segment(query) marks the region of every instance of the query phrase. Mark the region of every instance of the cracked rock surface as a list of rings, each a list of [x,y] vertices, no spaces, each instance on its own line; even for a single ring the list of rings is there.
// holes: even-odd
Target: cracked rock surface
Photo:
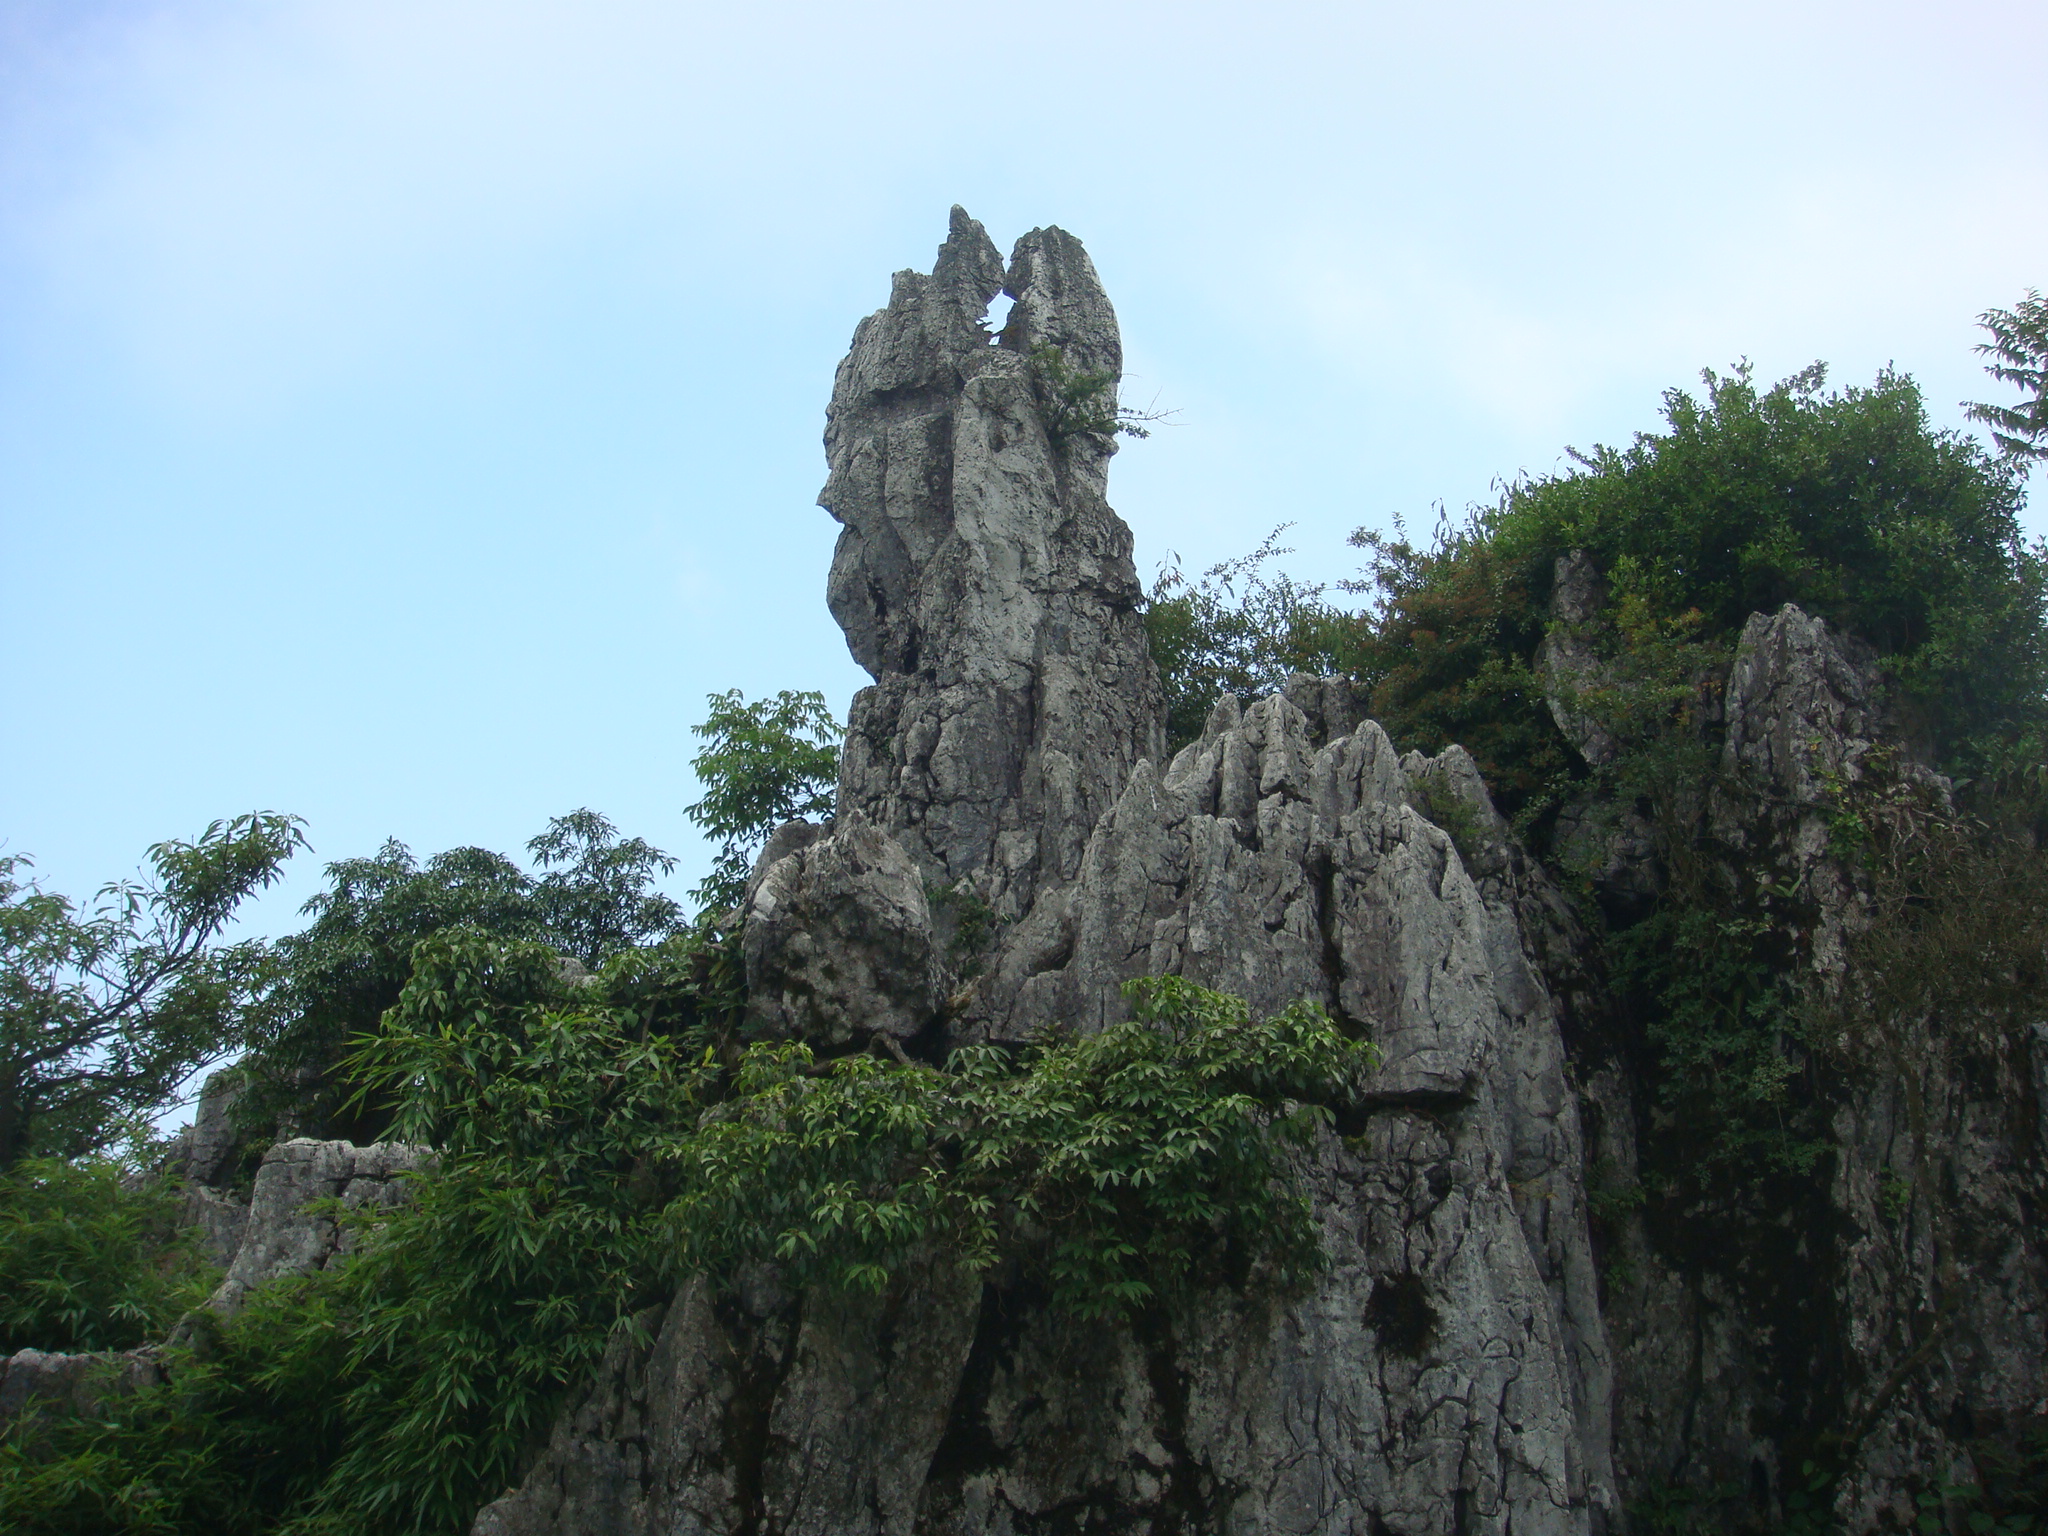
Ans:
[[[1584,1534],[1614,1527],[1609,1353],[1594,1293],[1576,1108],[1553,1003],[1522,922],[1545,898],[1462,752],[1403,761],[1345,683],[1302,678],[1247,708],[1225,699],[1199,740],[1165,763],[1161,693],[1140,622],[1129,532],[1104,501],[1108,440],[1050,433],[1032,358],[1054,345],[1070,368],[1117,372],[1115,316],[1079,243],[1060,230],[1032,231],[1004,263],[980,226],[957,209],[932,274],[898,273],[888,307],[861,323],[832,392],[823,503],[842,526],[828,601],[874,684],[855,699],[843,760],[839,825],[779,831],[751,882],[747,954],[754,1027],[833,1041],[860,1029],[901,1037],[947,985],[945,1040],[1018,1040],[1054,1022],[1086,1030],[1122,1016],[1121,981],[1175,972],[1271,1011],[1310,997],[1386,1052],[1372,1095],[1322,1138],[1305,1170],[1330,1267],[1300,1294],[1218,1289],[1186,1311],[1111,1326],[1054,1314],[1015,1276],[963,1277],[939,1259],[874,1299],[692,1282],[649,1324],[651,1345],[620,1339],[523,1481],[478,1517],[478,1536],[551,1533],[1180,1531]],[[970,967],[945,944],[929,971],[930,891],[982,904],[992,937]],[[981,325],[998,290],[1017,300],[1001,337]]]
[[[1137,760],[1163,755],[1163,709],[1142,623],[1130,532],[1104,500],[1110,441],[1084,433],[1055,442],[1039,404],[1032,353],[1055,346],[1068,369],[1117,375],[1122,352],[1114,314],[1081,243],[1057,228],[1026,234],[1006,266],[981,225],[956,208],[932,274],[897,273],[888,306],[861,322],[835,380],[824,437],[830,474],[820,502],[841,525],[827,597],[855,658],[876,680],[855,697],[842,762],[840,807],[857,809],[899,841],[934,883],[967,882],[1002,918],[1022,917],[1041,888],[1073,880],[1087,837]],[[1015,298],[1003,334],[991,337],[982,320],[999,290]]]
[[[1733,1245],[1711,1225],[1632,1217],[1616,1235],[1606,1313],[1617,1364],[1616,1458],[1626,1482],[1735,1489],[1762,1518],[1798,1476],[1781,1461],[1782,1436],[1812,1426],[1851,1441],[1834,1485],[1835,1515],[1849,1532],[1909,1528],[1918,1517],[1917,1493],[1968,1468],[1972,1437],[2007,1432],[2048,1413],[2048,1266],[2036,1214],[2048,1196],[2040,1108],[2030,1101],[2046,1034],[2017,1048],[1973,1037],[1974,1021],[1956,1016],[1888,1019],[1847,1044],[1821,1179],[1785,1218]],[[1904,791],[1931,811],[1948,808],[1949,783],[1913,759],[1886,713],[1876,657],[1822,620],[1792,605],[1748,618],[1717,702],[1725,724],[1720,783],[1706,809],[1718,854],[1796,899],[1796,953],[1824,989],[1850,985],[1847,947],[1870,923],[1870,874],[1832,835],[1841,791],[1875,783]],[[1593,1164],[1626,1184],[1638,1166],[1637,1135],[1656,1124],[1643,1087],[1615,1064],[1588,1066],[1585,1098],[1594,1106]]]
[[[830,835],[801,822],[787,825],[747,890],[744,941],[750,1025],[763,1036],[802,1037],[835,1047],[878,1034],[900,1041],[915,1037],[940,1016],[945,980],[919,868],[896,841],[852,811]]]
[[[346,1142],[296,1138],[275,1144],[266,1152],[256,1178],[238,1250],[226,1275],[206,1305],[223,1314],[237,1310],[248,1291],[284,1275],[314,1273],[349,1251],[349,1233],[330,1214],[305,1209],[315,1201],[338,1200],[344,1208],[393,1204],[405,1198],[403,1175],[420,1168],[428,1157],[421,1149],[391,1142],[359,1146]]]

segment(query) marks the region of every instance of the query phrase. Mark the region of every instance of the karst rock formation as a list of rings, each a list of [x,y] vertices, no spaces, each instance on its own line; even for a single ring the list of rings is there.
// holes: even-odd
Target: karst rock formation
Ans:
[[[479,1517],[483,1533],[1005,1533],[1037,1530],[1578,1533],[1613,1528],[1612,1372],[1587,1231],[1579,1122],[1555,1009],[1517,917],[1529,881],[1463,752],[1403,760],[1340,684],[1300,678],[1281,696],[1219,705],[1201,739],[1165,762],[1161,692],[1146,646],[1129,531],[1105,502],[1106,437],[1051,434],[1033,384],[1033,352],[1114,377],[1122,354],[1114,314],[1080,242],[1055,228],[1024,235],[1006,265],[979,224],[957,209],[932,274],[898,273],[888,306],[861,323],[832,391],[823,504],[842,526],[828,596],[854,655],[875,679],[852,706],[835,824],[783,828],[749,885],[747,980],[756,1027],[833,1042],[881,1032],[912,1048],[1023,1036],[1055,1020],[1086,1030],[1120,1014],[1120,981],[1173,972],[1272,1010],[1312,997],[1385,1050],[1372,1093],[1323,1138],[1308,1172],[1330,1266],[1303,1295],[1215,1294],[1186,1314],[1140,1326],[1079,1322],[941,1261],[875,1300],[785,1295],[768,1276],[730,1296],[693,1283],[665,1310],[646,1349],[622,1342],[523,1483]],[[1420,805],[1456,803],[1492,863],[1479,873]],[[999,290],[1015,300],[1000,336],[983,324]]]
[[[1363,1094],[1334,1117],[1303,1169],[1329,1264],[1295,1293],[1219,1288],[1129,1322],[1076,1321],[1008,1270],[968,1276],[937,1253],[875,1297],[793,1293],[770,1271],[690,1284],[619,1335],[515,1487],[480,1512],[474,1536],[1265,1536],[1598,1536],[1661,1507],[1662,1529],[1775,1529],[1808,1475],[1786,1458],[1793,1444],[1830,1456],[1822,1494],[1847,1532],[1913,1528],[1926,1492],[1970,1471],[1970,1446],[2048,1417],[2048,1022],[1991,1040],[1955,1009],[1893,1019],[1843,1072],[1820,1172],[1777,1203],[1744,1211],[1642,1200],[1646,1150],[1670,1126],[1580,915],[1498,815],[1468,753],[1399,754],[1344,680],[1296,677],[1266,699],[1220,701],[1199,738],[1169,759],[1129,532],[1104,499],[1113,437],[1061,411],[1057,383],[1119,374],[1116,318],[1080,242],[1057,228],[1031,231],[1004,261],[981,227],[957,208],[931,274],[897,273],[888,305],[859,324],[830,398],[824,506],[841,526],[827,598],[871,684],[853,701],[834,821],[788,823],[771,836],[746,888],[743,942],[750,1032],[936,1061],[952,1046],[1116,1021],[1131,977],[1175,973],[1271,1012],[1310,998],[1385,1057]],[[1750,618],[1726,675],[1700,678],[1700,707],[1722,752],[1699,855],[1802,912],[1785,941],[1822,995],[1857,985],[1849,955],[1873,919],[1870,880],[1832,836],[1840,787],[1886,783],[1926,809],[1950,800],[1887,715],[1875,657],[1790,604]],[[250,1287],[346,1258],[331,1205],[395,1200],[425,1149],[282,1140],[238,1195],[225,1075],[212,1083],[179,1155],[191,1221],[230,1271],[211,1305],[231,1311]],[[1581,554],[1560,559],[1540,669],[1558,729],[1590,765],[1619,749],[1576,701],[1602,684],[1606,581]],[[1556,838],[1615,921],[1650,910],[1671,876],[1640,813],[1594,794],[1562,808]],[[23,1351],[0,1365],[0,1422],[156,1380],[155,1350],[103,1357]],[[986,322],[999,292],[1014,301],[999,335]]]

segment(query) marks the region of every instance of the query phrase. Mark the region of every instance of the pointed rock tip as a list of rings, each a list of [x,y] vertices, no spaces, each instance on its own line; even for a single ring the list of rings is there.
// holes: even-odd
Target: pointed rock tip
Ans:
[[[1007,274],[1000,252],[981,223],[972,217],[957,203],[950,210],[948,236],[939,249],[932,276],[935,284],[943,291],[958,292],[969,305],[986,306],[1002,288]]]

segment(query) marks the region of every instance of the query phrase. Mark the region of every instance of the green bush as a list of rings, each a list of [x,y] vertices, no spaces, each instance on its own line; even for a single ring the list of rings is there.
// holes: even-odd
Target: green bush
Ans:
[[[839,728],[821,693],[786,690],[748,705],[738,689],[709,696],[707,720],[691,729],[704,743],[691,764],[706,793],[685,813],[708,834],[722,841],[710,875],[691,893],[705,913],[720,913],[738,904],[755,854],[778,824],[801,817],[833,814],[839,761]]]
[[[340,860],[327,865],[328,887],[306,902],[307,929],[276,942],[272,985],[249,1019],[248,1090],[237,1103],[236,1119],[260,1136],[287,1117],[304,1132],[369,1142],[385,1130],[392,1106],[376,1099],[345,1106],[357,1087],[335,1070],[350,1038],[375,1029],[411,976],[415,944],[454,927],[474,929],[503,939],[540,942],[595,966],[612,954],[657,941],[683,927],[682,909],[651,886],[675,866],[671,857],[638,838],[622,839],[607,818],[585,808],[555,818],[526,846],[542,873],[530,874],[506,856],[476,847],[453,848],[421,862],[394,839],[370,857]]]
[[[60,1352],[127,1349],[159,1337],[176,1319],[206,1296],[219,1277],[201,1258],[191,1232],[176,1227],[177,1189],[154,1179],[136,1179],[117,1161],[97,1158],[71,1162],[53,1158],[29,1158],[0,1175],[0,1356],[26,1348]]]
[[[275,813],[253,813],[210,824],[194,841],[168,841],[149,848],[147,880],[109,883],[84,907],[40,886],[27,855],[0,855],[0,1171],[26,1156],[83,1157],[139,1135],[195,1071],[233,1050],[250,1004],[271,976],[269,948],[260,940],[219,941],[241,903],[280,879],[283,864],[305,843],[298,818]]]
[[[17,1531],[458,1533],[503,1485],[619,1329],[693,1273],[727,1284],[743,1266],[769,1260],[795,1285],[874,1290],[914,1256],[936,1251],[975,1271],[1003,1257],[1032,1268],[1063,1308],[1111,1316],[1175,1301],[1189,1286],[1224,1277],[1284,1284],[1312,1270],[1320,1255],[1290,1158],[1335,1101],[1350,1095],[1374,1060],[1310,1005],[1255,1021],[1242,1003],[1172,979],[1133,985],[1134,1019],[1094,1035],[959,1052],[941,1069],[862,1052],[821,1062],[803,1045],[741,1039],[730,940],[707,931],[614,958],[587,986],[565,981],[551,950],[456,931],[420,943],[402,1000],[350,1062],[353,1079],[400,1102],[394,1133],[436,1146],[439,1160],[405,1205],[358,1218],[360,1247],[349,1265],[259,1291],[242,1313],[170,1360],[171,1384],[54,1431],[40,1447],[0,1446],[0,1515]]]
[[[1170,752],[1198,739],[1211,709],[1225,692],[1246,700],[1278,690],[1291,672],[1321,674],[1336,670],[1337,641],[1350,622],[1345,614],[1323,601],[1321,585],[1297,583],[1283,573],[1266,574],[1266,563],[1291,551],[1276,546],[1284,524],[1250,554],[1216,564],[1191,582],[1174,561],[1163,566],[1148,598],[1144,615],[1151,655],[1158,668],[1166,701]]]
[[[1699,613],[1698,641],[1709,658],[1755,613],[1794,603],[1874,646],[1899,696],[1940,756],[1950,760],[1973,739],[2039,721],[2048,680],[2048,558],[2026,543],[2017,520],[2024,484],[2012,464],[1991,458],[1970,437],[1930,427],[1918,387],[1888,370],[1871,385],[1827,393],[1819,364],[1764,391],[1742,367],[1727,377],[1706,373],[1704,399],[1674,388],[1664,396],[1668,432],[1639,434],[1628,449],[1595,447],[1571,474],[1519,485],[1485,521],[1497,557],[1528,572],[1535,597],[1555,556],[1582,549],[1606,575],[1616,599],[1661,622]]]
[[[1634,711],[1624,730],[1640,745],[1675,717],[1684,686],[1724,666],[1746,617],[1794,602],[1875,648],[1909,727],[1951,768],[1975,775],[2025,737],[2038,741],[2048,680],[2048,558],[2022,538],[2020,473],[1959,434],[1932,429],[1913,381],[1887,371],[1872,386],[1827,393],[1818,365],[1764,390],[1743,370],[1705,377],[1704,398],[1674,388],[1665,395],[1666,432],[1638,434],[1629,448],[1594,447],[1569,474],[1518,483],[1463,529],[1442,528],[1430,548],[1361,530],[1374,608],[1356,617],[1344,664],[1372,690],[1372,712],[1401,745],[1433,751],[1455,739],[1471,750],[1506,808],[1522,808],[1584,772],[1552,723],[1535,666],[1548,625],[1552,572],[1559,556],[1584,550],[1610,585],[1610,623],[1598,638],[1613,668],[1610,696],[1588,700],[1593,714]],[[1641,684],[1664,689],[1674,706],[1645,717]]]
[[[1499,552],[1483,520],[1460,530],[1442,522],[1430,548],[1416,547],[1399,529],[1392,539],[1361,528],[1351,542],[1369,553],[1367,572],[1348,589],[1373,595],[1374,605],[1340,630],[1336,661],[1368,692],[1369,710],[1402,749],[1434,754],[1456,742],[1472,753],[1500,810],[1512,816],[1546,800],[1574,775],[1576,762],[1550,718],[1534,661],[1546,624],[1548,574],[1530,560],[1509,560]]]
[[[1169,977],[1131,983],[1134,1018],[1091,1035],[1043,1039],[1014,1054],[990,1046],[958,1050],[942,1072],[860,1055],[819,1064],[805,1045],[755,1045],[744,1054],[722,1111],[663,1155],[681,1185],[664,1218],[684,1267],[727,1274],[746,1261],[776,1261],[797,1282],[877,1289],[909,1255],[939,1240],[972,1269],[1012,1256],[1038,1264],[1056,1304],[1081,1316],[1117,1315],[1181,1294],[1198,1261],[1221,1241],[1242,1265],[1265,1267],[1283,1284],[1312,1269],[1317,1246],[1304,1199],[1275,1191],[1285,1176],[1284,1148],[1300,1145],[1325,1113],[1319,1106],[1348,1095],[1374,1061],[1371,1047],[1347,1042],[1316,1005],[1302,1003],[1270,1019],[1253,1020],[1242,1002]]]

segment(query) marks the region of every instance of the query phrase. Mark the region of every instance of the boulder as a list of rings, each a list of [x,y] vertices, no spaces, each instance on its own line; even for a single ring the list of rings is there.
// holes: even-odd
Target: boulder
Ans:
[[[940,1018],[945,999],[945,981],[919,867],[897,842],[854,810],[828,835],[801,840],[786,832],[765,854],[747,892],[743,943],[750,1028],[770,1038],[801,1037],[831,1048],[880,1036],[898,1042],[912,1039]]]
[[[56,1353],[29,1348],[0,1361],[0,1427],[19,1435],[34,1420],[45,1415],[91,1414],[107,1402],[163,1380],[156,1353],[152,1348],[113,1352]]]

